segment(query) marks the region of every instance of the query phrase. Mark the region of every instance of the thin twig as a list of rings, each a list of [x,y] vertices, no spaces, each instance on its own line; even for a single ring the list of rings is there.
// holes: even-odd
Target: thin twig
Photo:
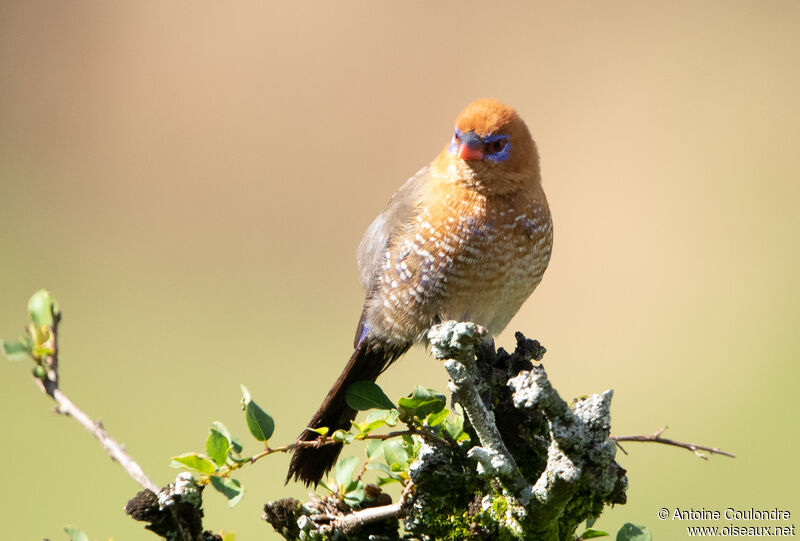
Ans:
[[[297,448],[308,448],[319,447],[325,445],[334,445],[341,442],[326,436],[321,436],[315,440],[301,441],[277,447],[269,447],[249,458],[248,462],[253,463],[268,455],[281,452],[285,453],[292,451]],[[374,440],[384,440],[407,435],[418,435],[422,437],[442,444],[451,445],[447,440],[422,427],[418,428],[410,428],[405,430],[395,431],[383,434],[368,434],[362,437],[356,437],[353,439]]]
[[[100,442],[111,458],[119,463],[133,479],[143,487],[157,493],[159,489],[146,475],[142,469],[134,459],[124,451],[123,447],[107,432],[99,421],[95,422],[66,396],[59,388],[57,333],[57,328],[60,321],[60,313],[53,313],[52,339],[51,346],[52,354],[43,359],[47,372],[45,378],[34,377],[35,382],[43,393],[51,397],[57,404],[55,412],[73,418]]]
[[[650,435],[614,436],[610,436],[610,439],[616,442],[619,447],[619,442],[623,441],[638,442],[653,442],[680,447],[691,451],[697,456],[707,461],[707,456],[699,451],[704,451],[713,454],[717,454],[730,457],[735,459],[735,454],[713,447],[709,447],[692,443],[684,442],[666,438],[662,438],[661,434],[669,427],[665,426]],[[620,447],[626,455],[627,452]]]

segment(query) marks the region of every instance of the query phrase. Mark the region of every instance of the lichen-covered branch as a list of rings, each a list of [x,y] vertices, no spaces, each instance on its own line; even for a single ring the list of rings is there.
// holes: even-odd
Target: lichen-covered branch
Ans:
[[[472,323],[463,323],[445,324],[432,328],[428,335],[434,357],[443,361],[451,380],[449,387],[454,397],[463,407],[482,445],[473,447],[469,451],[468,456],[478,461],[478,474],[499,478],[508,484],[514,494],[521,499],[522,505],[527,505],[530,495],[530,485],[520,474],[515,460],[506,447],[495,423],[494,414],[486,408],[480,396],[474,379],[476,374],[474,349],[486,336],[486,330]]]
[[[491,475],[503,481],[504,490],[487,493],[480,499],[485,530],[489,518],[495,521],[494,527],[511,537],[550,540],[571,539],[578,524],[589,516],[598,516],[605,503],[623,503],[627,483],[624,470],[614,462],[616,446],[609,438],[611,390],[579,401],[571,409],[552,387],[543,368],[529,363],[538,351],[537,345],[517,334],[518,347],[513,356],[480,345],[486,334],[477,324],[446,322],[431,329],[428,335],[434,356],[443,361],[451,377],[451,389],[467,414],[481,445],[470,448],[468,456],[478,461],[477,475]],[[503,416],[514,416],[508,402],[516,411],[527,413],[516,427],[504,434],[495,422]],[[521,469],[514,458],[538,452],[539,465],[527,464]],[[516,446],[522,453],[512,454],[503,440],[512,438],[527,440],[528,448],[518,442]],[[483,404],[486,399],[494,406],[494,414]],[[512,372],[526,362],[524,369],[514,376]],[[541,448],[546,441],[546,450]]]

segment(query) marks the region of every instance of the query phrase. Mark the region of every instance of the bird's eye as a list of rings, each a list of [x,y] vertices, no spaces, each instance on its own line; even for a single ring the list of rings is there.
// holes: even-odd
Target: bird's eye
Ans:
[[[500,139],[490,143],[489,148],[491,152],[492,153],[496,153],[502,151],[506,144],[506,140],[504,139]]]
[[[456,129],[453,136],[455,140],[461,139],[460,138],[460,131],[457,129]]]

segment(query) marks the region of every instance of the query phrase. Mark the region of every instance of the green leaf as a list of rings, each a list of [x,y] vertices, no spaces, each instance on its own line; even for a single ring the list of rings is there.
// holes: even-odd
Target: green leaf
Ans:
[[[370,423],[364,423],[358,426],[360,436],[365,436],[376,429],[381,427],[386,426],[386,422],[382,419],[378,419]]]
[[[382,452],[382,447],[383,441],[376,439],[371,439],[368,443],[366,448],[366,452],[367,456],[370,460],[375,457]]]
[[[309,427],[308,429],[323,436],[327,435],[329,431],[329,427],[325,427],[313,428]]]
[[[236,537],[234,532],[221,532],[222,536],[222,541],[235,541]]]
[[[360,505],[364,500],[366,495],[365,492],[365,488],[363,483],[361,481],[354,483],[354,487],[350,489],[346,492],[344,496],[344,500],[348,505],[353,506]]]
[[[31,348],[26,343],[20,342],[11,342],[4,340],[0,340],[2,343],[3,350],[9,361],[22,361],[31,357]]]
[[[616,541],[652,541],[652,535],[648,529],[644,526],[638,525],[631,523],[625,523],[617,532]]]
[[[418,418],[423,419],[430,414],[441,411],[446,406],[446,400],[445,396],[432,389],[430,389],[420,386],[416,386],[412,394],[407,397],[398,399],[399,411],[402,418],[409,419]]]
[[[215,430],[225,437],[227,441],[232,443],[234,440],[227,428],[224,424],[218,421],[213,421],[210,427]]]
[[[379,477],[378,480],[377,484],[379,487],[391,483],[402,483],[403,481],[401,478],[397,477]]]
[[[373,422],[378,420],[385,421],[388,417],[391,410],[373,410],[368,413],[365,419],[365,424],[369,424]]]
[[[440,411],[429,414],[425,419],[425,426],[435,427],[441,424],[448,416],[450,412],[445,408]]]
[[[229,501],[229,507],[233,507],[240,501],[244,494],[244,489],[239,481],[235,479],[212,476],[210,479],[210,483],[213,487],[224,495]]]
[[[391,427],[397,426],[396,425],[399,418],[399,412],[397,409],[393,409],[391,410],[390,410],[389,414],[385,420],[387,425]]]
[[[348,387],[345,398],[348,405],[354,409],[361,411],[373,409],[378,409],[389,410],[395,408],[392,402],[378,385],[373,382],[367,381],[358,381]]]
[[[231,437],[230,439],[231,443],[232,451],[237,454],[241,453],[243,449],[243,447],[241,443],[237,437]]]
[[[404,443],[402,440],[394,439],[384,441],[383,448],[385,461],[390,467],[396,465],[401,469],[407,469],[408,467],[409,456]]]
[[[38,326],[53,327],[53,313],[58,314],[58,304],[48,291],[41,289],[32,295],[28,303],[28,308],[29,314],[33,322]]]
[[[243,395],[242,401],[244,406],[247,424],[252,435],[259,441],[267,441],[272,435],[274,431],[274,419],[262,409],[251,399],[250,394],[244,385],[240,385]]]
[[[403,476],[392,470],[392,468],[386,464],[382,463],[372,462],[367,462],[367,469],[379,471],[388,475],[391,479],[399,481],[403,481]],[[403,471],[402,469],[397,471]]]
[[[358,465],[359,459],[354,456],[348,456],[339,460],[334,469],[334,476],[336,483],[339,487],[346,487],[353,479],[353,474],[357,465]]]
[[[606,532],[590,528],[586,530],[581,534],[580,539],[582,540],[608,536],[610,535]]]
[[[225,464],[229,450],[231,450],[231,443],[224,433],[219,431],[216,427],[212,426],[209,431],[209,435],[205,445],[207,455],[219,466],[221,466]]]
[[[89,541],[88,536],[81,530],[75,527],[71,526],[67,526],[63,529],[68,536],[70,541]]]
[[[355,437],[352,433],[345,431],[342,429],[338,429],[329,437],[334,441],[348,444],[352,442]]]
[[[211,460],[196,453],[186,453],[172,458],[173,463],[172,465],[176,467],[182,467],[205,474],[211,474],[215,472],[217,468]]]

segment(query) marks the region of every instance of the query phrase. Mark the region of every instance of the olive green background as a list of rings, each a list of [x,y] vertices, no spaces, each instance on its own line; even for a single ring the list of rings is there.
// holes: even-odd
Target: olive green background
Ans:
[[[685,522],[657,519],[659,508],[788,508],[800,523],[797,384],[798,370],[800,187],[800,4],[792,1],[487,3],[483,2],[4,2],[0,4],[0,334],[15,339],[26,319],[25,305],[31,292],[46,286],[62,303],[62,389],[122,441],[158,485],[175,478],[169,456],[202,448],[210,421],[221,420],[255,452],[238,405],[240,382],[277,421],[273,444],[290,443],[316,407],[349,355],[362,297],[353,254],[363,231],[397,187],[447,145],[455,115],[474,98],[492,96],[517,107],[537,140],[555,225],[554,255],[544,281],[498,341],[512,347],[514,329],[537,338],[549,349],[544,362],[553,383],[565,398],[614,388],[613,434],[649,433],[668,423],[666,436],[723,447],[739,456],[702,461],[685,450],[632,442],[618,458],[630,475],[629,503],[606,512],[596,526],[612,531],[627,520],[647,525],[659,539],[686,539]],[[52,403],[31,384],[28,365],[0,363],[3,487],[0,496],[3,539],[64,539],[63,525],[76,524],[96,539],[156,539],[121,511],[138,487],[76,423],[51,414]],[[233,511],[217,494],[206,493],[207,527],[236,531],[240,540],[277,537],[259,518],[263,501],[306,494],[299,485],[282,486],[288,458],[281,455],[248,468],[240,475],[248,493]],[[414,350],[379,380],[393,399],[422,384],[446,390],[446,372],[423,350]]]

